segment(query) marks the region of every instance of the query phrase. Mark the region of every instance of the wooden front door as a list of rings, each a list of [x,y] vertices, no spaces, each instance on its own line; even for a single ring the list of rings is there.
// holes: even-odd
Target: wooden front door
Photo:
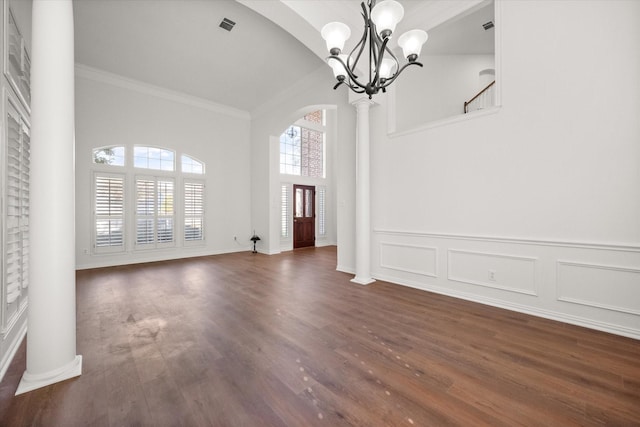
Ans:
[[[294,185],[294,208],[293,231],[294,249],[304,247],[315,246],[315,186]]]

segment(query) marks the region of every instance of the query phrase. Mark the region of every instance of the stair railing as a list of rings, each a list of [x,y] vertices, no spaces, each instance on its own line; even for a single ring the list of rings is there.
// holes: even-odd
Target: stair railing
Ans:
[[[489,90],[495,85],[496,81],[494,80],[467,102],[464,102],[464,112],[465,114],[469,112],[469,108],[472,103],[480,104],[479,105],[478,109],[484,108],[486,105],[486,98],[490,96],[490,105],[493,106],[493,90]]]

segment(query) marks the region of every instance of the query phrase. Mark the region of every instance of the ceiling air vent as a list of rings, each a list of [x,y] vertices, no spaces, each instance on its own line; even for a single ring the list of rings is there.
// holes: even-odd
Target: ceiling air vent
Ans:
[[[482,25],[484,29],[484,30],[488,30],[494,27],[494,25],[493,21],[488,21]]]
[[[224,18],[221,22],[219,26],[224,29],[228,31],[231,31],[235,25],[236,23],[227,18]]]

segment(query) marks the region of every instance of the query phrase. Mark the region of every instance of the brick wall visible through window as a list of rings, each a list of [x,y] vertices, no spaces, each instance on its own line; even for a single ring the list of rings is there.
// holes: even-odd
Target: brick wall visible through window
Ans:
[[[288,128],[280,137],[280,173],[284,174],[313,177],[316,178],[324,178],[324,133],[320,131],[293,125]]]

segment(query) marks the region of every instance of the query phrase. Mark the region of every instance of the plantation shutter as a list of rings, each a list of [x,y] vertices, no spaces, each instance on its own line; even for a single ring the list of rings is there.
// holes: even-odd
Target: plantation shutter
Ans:
[[[204,184],[201,182],[185,181],[184,186],[184,241],[200,241],[204,240],[204,234],[203,230],[204,222]]]
[[[167,180],[159,180],[157,183],[157,204],[158,208],[157,213],[157,243],[170,243],[174,241],[174,221],[174,182]]]
[[[289,184],[282,184],[281,187],[281,238],[288,238],[290,234],[289,231],[289,220],[290,202],[290,198]]]
[[[136,244],[138,249],[143,249],[169,246],[175,244],[174,233],[174,179],[151,177],[137,177],[136,182]]]
[[[146,179],[136,179],[136,245],[153,244],[155,232],[154,228],[155,216],[155,181]]]
[[[30,166],[30,140],[28,130],[16,110],[8,103],[7,124],[4,187],[5,196],[4,253],[5,251],[4,277],[6,293],[4,298],[6,311],[5,323],[18,312],[18,308],[21,303],[26,301],[26,292],[29,282],[29,192]]]
[[[318,189],[318,232],[320,236],[326,236],[326,188],[321,185]]]
[[[124,179],[122,176],[106,175],[100,174],[95,176],[95,230],[94,243],[96,252],[111,252],[124,250]]]
[[[21,211],[21,143],[20,139],[21,129],[20,122],[9,113],[7,123],[7,134],[6,181],[6,268],[7,298],[7,303],[11,304],[18,298],[21,292],[22,266],[22,234],[20,225]]]
[[[22,144],[20,169],[21,175],[20,183],[21,187],[21,208],[20,212],[21,246],[21,259],[22,281],[23,294],[29,283],[29,271],[30,251],[29,228],[30,204],[30,135],[27,128],[23,126],[21,129],[21,140]]]

